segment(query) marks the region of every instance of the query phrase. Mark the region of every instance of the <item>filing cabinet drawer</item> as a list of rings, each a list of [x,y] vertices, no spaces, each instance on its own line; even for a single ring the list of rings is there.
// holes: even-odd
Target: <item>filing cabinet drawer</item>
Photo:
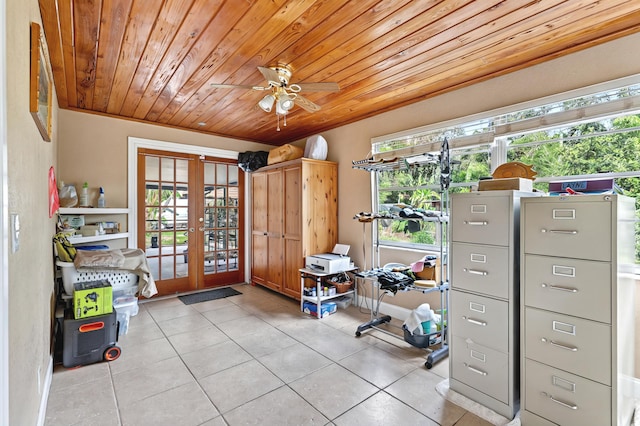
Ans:
[[[477,344],[473,339],[454,336],[452,344],[455,349],[452,351],[451,372],[452,377],[504,403],[508,403],[508,375],[509,371],[508,354]]]
[[[456,335],[471,337],[474,341],[479,342],[486,346],[502,352],[508,352],[509,341],[510,337],[508,333],[509,327],[508,302],[497,300],[482,296],[452,290],[450,297],[451,304],[449,322]]]
[[[526,205],[522,222],[524,226],[523,232],[524,246],[525,253],[539,254],[553,256],[610,261],[612,249],[611,229],[609,225],[611,221],[611,203],[603,201],[580,202],[574,201],[563,201],[547,198],[531,198],[522,200]]]
[[[524,258],[524,301],[526,305],[543,309],[560,312],[569,315],[592,319],[600,322],[611,323],[611,267],[610,263],[563,258],[550,257],[526,254]]]
[[[506,299],[509,295],[509,275],[510,269],[508,248],[504,247],[480,245],[461,243],[452,243],[451,272],[452,276],[451,283],[452,288],[464,289]]]
[[[525,364],[524,380],[525,386],[524,394],[526,409],[559,425],[611,425],[611,388],[602,384],[526,359]]]
[[[525,340],[524,357],[529,358],[599,382],[611,386],[611,326],[597,322],[528,307],[525,307]]]
[[[512,211],[510,207],[510,199],[506,197],[480,197],[474,196],[462,197],[452,197],[451,204],[451,223],[452,241],[508,246],[509,242],[509,233]]]

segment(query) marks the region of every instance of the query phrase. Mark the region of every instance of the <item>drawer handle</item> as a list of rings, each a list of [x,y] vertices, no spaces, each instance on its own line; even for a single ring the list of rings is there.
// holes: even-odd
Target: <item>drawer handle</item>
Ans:
[[[484,226],[488,225],[488,222],[486,221],[464,221],[464,225],[465,224],[472,226]]]
[[[487,273],[489,272],[477,270],[464,268],[463,270],[464,272],[468,272],[469,274],[485,276],[489,274]]]
[[[578,234],[578,231],[576,230],[556,230],[554,229],[550,230],[542,229],[541,232],[544,233],[548,232],[550,233],[561,234],[574,235]]]
[[[579,351],[577,347],[568,346],[557,343],[552,340],[548,340],[545,338],[541,338],[541,341],[544,343],[549,343],[553,346],[567,350],[574,352],[575,352]]]
[[[542,396],[547,397],[552,401],[560,405],[573,410],[577,410],[578,406],[574,404],[570,404],[559,400],[555,398],[551,395],[545,392],[541,392]]]
[[[487,324],[486,322],[477,320],[470,318],[466,318],[468,317],[464,316],[461,318],[472,324],[483,326],[486,326]]]
[[[477,374],[484,376],[488,375],[487,374],[486,372],[480,370],[473,367],[472,367],[466,363],[464,363],[464,366],[471,371]]]
[[[563,292],[577,293],[579,289],[559,286],[543,283],[542,282],[541,287],[546,288],[548,288],[552,290],[565,291]]]

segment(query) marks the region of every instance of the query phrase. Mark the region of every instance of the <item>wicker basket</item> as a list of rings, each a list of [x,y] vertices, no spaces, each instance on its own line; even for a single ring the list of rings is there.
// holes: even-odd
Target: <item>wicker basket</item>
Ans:
[[[331,286],[332,285],[336,287],[336,292],[339,293],[344,293],[350,290],[353,283],[352,281],[349,281],[345,282],[341,282],[343,283],[337,282],[331,282]]]

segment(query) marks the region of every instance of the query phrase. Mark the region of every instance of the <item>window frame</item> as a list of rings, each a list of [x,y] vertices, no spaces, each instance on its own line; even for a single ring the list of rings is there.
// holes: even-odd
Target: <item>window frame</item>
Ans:
[[[511,136],[578,125],[582,123],[600,121],[627,115],[640,114],[640,74],[624,79],[616,80],[599,85],[549,97],[543,99],[431,125],[390,135],[382,136],[372,139],[372,153],[380,159],[390,155],[399,157],[422,154],[428,152],[434,153],[442,137],[448,137],[453,159],[456,151],[478,147],[485,144],[490,137],[489,151],[490,172],[506,162],[510,148],[506,139]],[[640,177],[640,170],[580,175],[537,177],[536,182],[564,181],[596,178],[621,178]],[[433,251],[436,247],[432,245],[382,240],[376,225],[372,230],[373,242],[377,251],[381,248]],[[553,103],[569,105],[574,99],[578,99],[578,107],[562,111],[550,107],[551,112],[535,117],[529,117],[519,121],[510,121],[509,116],[525,111],[544,107]],[[372,211],[377,213],[379,209],[379,193],[390,188],[381,189],[377,178],[379,174],[372,173]],[[636,131],[640,128],[628,128],[581,136],[577,138],[585,138]],[[477,185],[477,181],[451,183],[450,187],[455,192],[459,188],[471,188]],[[622,97],[624,90],[631,88],[629,97]],[[425,185],[424,188],[436,190],[437,185]],[[640,275],[640,262],[636,264],[635,272]],[[586,102],[580,105],[578,98],[586,98]],[[385,150],[385,146],[394,146],[394,150]],[[538,143],[553,143],[553,139]],[[483,123],[493,124],[482,128]],[[463,129],[475,129],[475,133]],[[598,98],[592,103],[590,97]],[[392,189],[403,190],[402,186]],[[600,100],[614,98],[606,102]]]

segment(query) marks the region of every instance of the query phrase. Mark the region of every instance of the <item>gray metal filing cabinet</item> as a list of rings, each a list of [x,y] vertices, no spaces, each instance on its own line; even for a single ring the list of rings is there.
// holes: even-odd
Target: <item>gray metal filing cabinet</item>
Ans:
[[[522,301],[521,319],[522,375],[522,405],[521,420],[523,425],[629,425],[633,410],[635,280],[631,274],[634,261],[634,231],[635,199],[617,195],[585,195],[553,197],[529,198],[521,200],[522,248],[521,283]]]
[[[451,287],[449,320],[451,340],[450,345],[450,388],[510,419],[514,417],[519,407],[519,267],[519,241],[520,199],[524,196],[535,196],[535,193],[516,191],[487,191],[451,195]]]

